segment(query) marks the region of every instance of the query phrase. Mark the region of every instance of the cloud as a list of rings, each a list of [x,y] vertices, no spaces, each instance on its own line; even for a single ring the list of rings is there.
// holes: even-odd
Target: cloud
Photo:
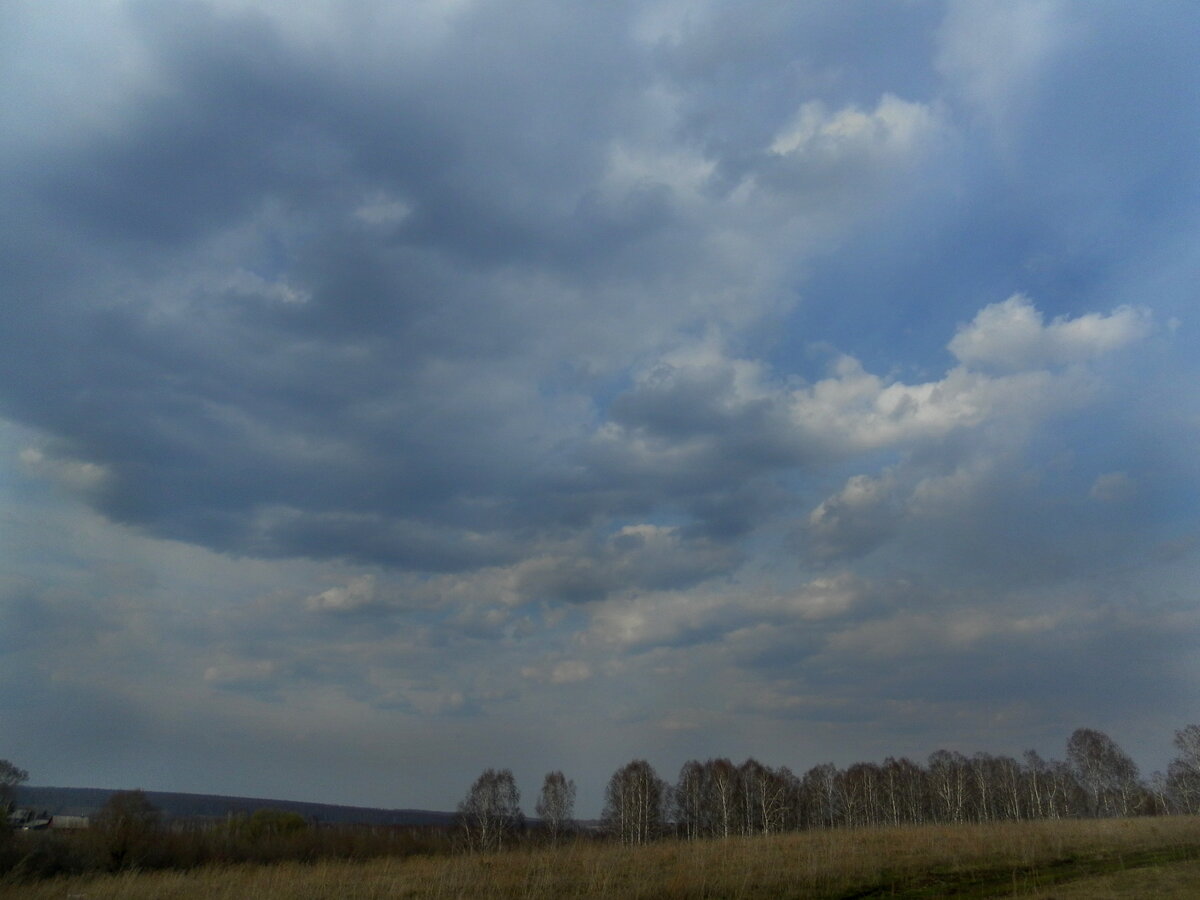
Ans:
[[[886,539],[896,526],[900,513],[894,493],[894,479],[886,474],[878,478],[862,475],[852,476],[838,493],[821,502],[808,516],[807,527],[814,551],[819,557],[849,557],[861,555]]]
[[[310,611],[340,613],[353,612],[372,605],[376,600],[376,584],[373,575],[363,575],[352,579],[345,587],[335,587],[309,597],[305,601]]]
[[[1047,362],[1090,361],[1146,335],[1145,315],[1119,311],[1111,317],[1083,316],[1041,327],[1039,312],[1024,298],[986,307],[969,329],[958,332],[950,349],[965,358],[938,380],[909,383],[872,374],[856,358],[838,356],[827,376],[807,385],[792,386],[755,361],[731,358],[710,342],[676,351],[638,375],[632,388],[612,402],[612,421],[599,430],[595,446],[613,474],[655,473],[661,487],[696,490],[735,474],[748,479],[762,473],[884,450],[908,452],[951,443],[960,435],[978,432],[1024,434],[1035,424],[1059,412],[1085,405],[1096,393],[1096,382],[1086,370],[1051,371],[1041,367]],[[970,365],[999,358],[983,349],[1001,344],[1024,352],[1006,351],[1013,365],[1000,372],[977,371]],[[1006,321],[1012,314],[1034,326],[1010,341]],[[860,495],[872,483],[856,482]],[[834,521],[832,504],[825,523]]]
[[[114,127],[52,134],[53,151],[19,156],[19,208],[30,229],[6,234],[6,254],[30,280],[13,283],[14,329],[28,337],[3,355],[9,376],[35,365],[57,374],[28,391],[17,377],[7,379],[11,415],[57,436],[67,456],[109,473],[109,488],[95,502],[109,518],[214,548],[265,555],[325,556],[443,571],[511,562],[582,514],[573,480],[597,422],[590,392],[640,360],[660,358],[696,320],[739,328],[777,305],[771,293],[794,269],[777,248],[846,226],[845,202],[861,213],[889,192],[887,179],[856,185],[881,159],[914,155],[930,119],[919,104],[885,95],[874,108],[808,106],[796,126],[774,123],[793,137],[785,150],[757,155],[844,171],[845,183],[829,199],[824,176],[788,188],[799,202],[781,210],[771,187],[750,196],[716,186],[719,155],[680,139],[681,100],[616,12],[501,21],[490,8],[468,6],[449,16],[374,12],[377,28],[438,34],[421,54],[379,53],[375,28],[327,7],[292,16],[251,4],[122,7],[122,41],[136,48],[137,70],[109,83]],[[700,498],[713,530],[745,529],[746,511],[766,501],[757,489]],[[478,38],[492,28],[521,38],[525,67],[506,65],[512,42]],[[515,131],[497,114],[518,99],[532,121]],[[361,55],[346,56],[351,33],[366,41]],[[630,61],[622,78],[609,77],[617,57]],[[603,33],[614,37],[604,55],[596,49]],[[33,302],[33,283],[53,301]],[[540,129],[556,141],[525,140]],[[569,56],[571,78],[554,67]],[[786,223],[803,211],[799,233]]]
[[[1137,484],[1126,472],[1111,472],[1097,476],[1089,491],[1089,497],[1094,500],[1106,503],[1126,501],[1137,494]]]
[[[278,682],[280,674],[275,663],[267,660],[253,662],[239,661],[210,666],[204,670],[203,679],[205,683],[224,690],[246,693],[267,699],[277,697]]]
[[[892,659],[913,656],[931,647],[940,648],[944,651],[961,652],[969,651],[980,643],[1012,635],[1044,634],[1056,627],[1056,617],[1047,614],[1011,617],[1000,616],[980,610],[961,610],[950,616],[901,615],[891,620],[876,620],[831,636],[827,649],[834,656],[873,659]]]
[[[841,488],[809,511],[800,539],[814,560],[827,562],[861,557],[896,539],[912,552],[918,540],[949,542],[963,560],[973,557],[978,565],[990,544],[978,528],[961,524],[976,515],[1010,506],[1008,515],[1019,516],[1042,503],[1035,478],[1020,465],[1029,443],[1046,422],[1099,401],[1102,391],[1099,377],[1088,372],[1087,365],[1145,339],[1150,334],[1150,313],[1124,307],[1107,316],[1088,313],[1074,318],[1061,317],[1047,324],[1028,298],[1019,295],[982,309],[970,325],[960,329],[948,346],[960,363],[941,380],[918,385],[890,384],[863,371],[854,359],[839,362],[838,376],[816,384],[802,399],[822,411],[811,420],[842,425],[845,447],[901,449],[902,456],[877,475],[860,474],[849,477]],[[1104,477],[1091,488],[1091,499],[1111,499],[1131,493],[1119,478]],[[958,546],[963,535],[978,531],[975,551]],[[950,522],[955,533],[941,531]]]
[[[950,10],[941,30],[942,42],[937,62],[950,77],[950,83],[988,113],[995,128],[1011,127],[1024,102],[1037,93],[1033,86],[1053,63],[1056,51],[1072,37],[1062,4],[1049,0],[1024,0],[1004,6]]]
[[[707,591],[702,593],[667,592],[632,597],[600,607],[594,614],[587,638],[598,643],[640,647],[677,646],[716,642],[737,631],[764,623],[792,624],[798,622],[816,622],[843,617],[858,609],[865,602],[866,586],[849,573],[814,579],[792,591],[780,594],[755,593],[751,594]]]
[[[777,764],[926,752],[951,740],[969,750],[1061,744],[1063,721],[1123,727],[1144,754],[1192,708],[1195,651],[1196,360],[1185,335],[1195,306],[1197,114],[1178,94],[1197,79],[1192,8],[1007,4],[558,3],[112,2],[14,3],[0,46],[0,398],[0,674],[19,688],[0,697],[13,759],[36,759],[46,783],[141,783],[186,789],[355,792],[325,799],[450,808],[481,767],[513,765],[526,785],[553,768],[571,769],[595,809],[614,760],[749,755]]]
[[[730,570],[739,559],[732,547],[701,537],[686,537],[675,527],[640,524],[623,526],[594,549],[570,547],[570,552],[530,558],[520,565],[516,573],[518,590],[527,597],[585,601],[602,599],[610,593],[638,589],[658,589],[687,586]]]
[[[946,153],[950,140],[949,129],[933,107],[885,94],[871,111],[852,105],[831,112],[819,101],[806,102],[769,144],[765,158],[753,168],[753,185],[774,203],[797,197],[804,202],[791,213],[801,217],[809,215],[814,201],[851,212],[884,185]]]
[[[48,478],[68,490],[82,496],[95,495],[104,490],[111,478],[111,473],[103,466],[94,463],[46,455],[44,451],[35,447],[26,447],[20,451],[19,461],[29,471],[39,477]]]
[[[587,681],[593,677],[592,667],[584,660],[560,660],[545,667],[523,667],[520,672],[523,678],[546,682],[555,685],[569,684]]]
[[[979,312],[970,325],[960,328],[948,348],[961,363],[972,367],[1014,370],[1063,365],[1093,359],[1145,337],[1150,331],[1150,316],[1147,311],[1126,306],[1118,308],[1108,315],[1089,313],[1075,318],[1059,317],[1045,325],[1043,317],[1026,296],[1016,294],[1001,303],[989,305]]]

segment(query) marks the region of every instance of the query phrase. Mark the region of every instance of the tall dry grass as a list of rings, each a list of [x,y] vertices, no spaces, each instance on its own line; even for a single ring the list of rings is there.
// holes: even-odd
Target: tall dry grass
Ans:
[[[584,841],[556,848],[524,849],[488,855],[209,867],[183,872],[153,872],[65,878],[0,888],[0,897],[93,900],[178,900],[251,897],[273,900],[420,898],[743,898],[880,896],[939,897],[958,891],[960,896],[1061,896],[1055,891],[1096,875],[1095,866],[1119,875],[1183,873],[1180,897],[1200,896],[1200,866],[1177,859],[1200,856],[1200,819],[1191,816],[1147,819],[1012,823],[983,826],[937,826],[855,831],[821,831],[780,836],[694,842],[666,841],[639,849]],[[1048,874],[1063,877],[1053,891],[1041,877]]]

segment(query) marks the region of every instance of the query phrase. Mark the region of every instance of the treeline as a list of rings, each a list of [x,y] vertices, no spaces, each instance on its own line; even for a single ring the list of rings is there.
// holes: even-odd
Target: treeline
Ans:
[[[888,758],[881,763],[862,762],[840,769],[831,764],[818,765],[798,776],[787,768],[770,768],[751,758],[737,766],[727,758],[684,763],[673,786],[667,783],[643,760],[633,761],[614,773],[607,787],[603,823],[606,832],[627,843],[641,843],[666,834],[690,839],[768,834],[815,828],[862,828],[884,826],[1200,813],[1200,726],[1192,725],[1176,733],[1175,744],[1179,754],[1167,771],[1143,780],[1135,763],[1106,733],[1081,728],[1070,735],[1064,760],[1046,760],[1031,749],[1019,760],[1009,756],[938,750],[922,765],[907,758]]]
[[[1200,813],[1200,726],[1191,725],[1175,734],[1178,755],[1167,771],[1143,780],[1134,761],[1105,732],[1080,728],[1069,737],[1064,760],[1046,760],[1031,749],[1019,760],[1009,756],[938,750],[923,765],[906,758],[889,758],[880,763],[860,762],[841,770],[832,764],[816,765],[801,775],[749,759],[738,765],[725,758],[685,762],[674,784],[667,783],[646,760],[633,760],[613,774],[606,787],[600,833],[626,843],[639,844],[664,837],[698,839],[771,834],[817,828],[843,828]],[[479,850],[500,850],[525,830],[519,792],[511,771],[488,769],[478,778],[459,807],[459,828],[466,847]],[[536,807],[545,830],[556,837],[571,830],[575,786],[559,772],[547,774]]]
[[[672,785],[660,777],[646,760],[635,760],[619,768],[608,781],[599,828],[578,826],[574,819],[575,783],[560,772],[547,773],[535,803],[536,820],[528,821],[522,811],[520,794],[511,770],[486,769],[469,788],[452,827],[319,826],[292,812],[269,810],[212,821],[177,819],[166,823],[141,791],[115,793],[86,830],[74,833],[34,832],[12,833],[0,818],[0,875],[17,880],[74,872],[136,868],[190,868],[216,863],[305,861],[503,850],[513,845],[591,839],[641,844],[660,839],[716,839],[817,829],[1200,813],[1200,725],[1190,725],[1175,734],[1176,757],[1165,772],[1143,779],[1132,759],[1104,732],[1082,728],[1071,734],[1063,760],[1045,760],[1032,750],[1021,757],[937,750],[922,765],[904,757],[858,763],[840,769],[832,764],[816,765],[800,775],[750,759],[738,764],[724,758],[685,762]],[[11,806],[12,788],[27,778],[27,773],[0,759],[0,812]]]
[[[29,881],[61,875],[155,869],[187,870],[206,866],[248,863],[267,864],[291,861],[350,860],[453,853],[456,843],[453,831],[444,826],[355,825],[317,825],[293,811],[264,808],[249,814],[232,814],[220,819],[186,818],[166,820],[141,790],[116,792],[84,829],[66,831],[46,830],[11,832],[0,828],[0,883]]]

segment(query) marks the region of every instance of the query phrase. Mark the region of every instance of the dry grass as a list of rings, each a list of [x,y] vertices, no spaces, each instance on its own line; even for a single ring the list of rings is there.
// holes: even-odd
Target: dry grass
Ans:
[[[413,898],[567,898],[572,897],[697,898],[965,897],[1020,896],[1047,898],[1096,897],[1200,897],[1200,818],[1171,818],[813,832],[776,837],[690,843],[669,841],[638,849],[584,842],[555,849],[519,850],[503,854],[261,866],[206,867],[188,872],[161,872],[66,878],[0,888],[0,897],[65,900],[177,900],[253,897],[274,900]]]
[[[1083,878],[1060,886],[1050,887],[1030,895],[1045,900],[1143,900],[1147,898],[1194,898],[1200,895],[1200,861],[1190,861],[1167,866],[1129,869],[1108,875]]]

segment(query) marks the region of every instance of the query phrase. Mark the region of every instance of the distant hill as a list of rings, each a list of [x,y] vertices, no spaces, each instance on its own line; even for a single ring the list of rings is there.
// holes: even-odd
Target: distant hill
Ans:
[[[203,818],[222,819],[231,815],[250,814],[259,809],[268,808],[298,813],[311,821],[324,824],[352,824],[418,826],[442,826],[451,824],[454,818],[452,813],[422,810],[369,808],[282,800],[182,793],[145,791],[146,798],[169,819],[182,818]],[[94,815],[116,791],[111,789],[20,786],[16,789],[17,806],[48,812],[52,815]]]

